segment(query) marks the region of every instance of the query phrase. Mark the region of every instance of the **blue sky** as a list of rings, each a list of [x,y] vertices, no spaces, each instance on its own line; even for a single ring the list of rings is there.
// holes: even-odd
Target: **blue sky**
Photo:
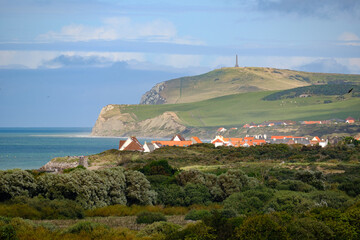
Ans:
[[[360,74],[360,0],[210,0],[175,1],[155,0],[151,1],[124,0],[120,1],[110,0],[61,0],[0,0],[0,127],[29,126],[92,126],[103,106],[111,103],[124,104],[133,104],[138,103],[142,94],[158,82],[177,77],[203,73],[216,68],[234,65],[235,54],[239,55],[239,66],[258,66],[282,68],[321,72],[334,72]]]

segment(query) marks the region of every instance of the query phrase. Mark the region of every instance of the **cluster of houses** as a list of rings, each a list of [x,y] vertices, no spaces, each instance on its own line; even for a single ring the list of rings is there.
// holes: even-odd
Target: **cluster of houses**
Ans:
[[[314,145],[318,145],[324,147],[328,145],[328,140],[321,139],[317,136],[312,138],[291,136],[271,136],[269,139],[268,136],[264,134],[265,135],[248,136],[241,138],[226,138],[220,135],[218,135],[210,142],[216,146],[214,147],[222,146],[243,147],[247,147],[260,145],[267,144],[277,144],[281,143],[290,145],[293,144]],[[119,151],[130,151],[151,152],[159,148],[167,146],[171,146],[186,147],[195,144],[203,143],[198,137],[194,136],[187,140],[179,134],[176,134],[171,140],[167,141],[159,141],[157,140],[141,144],[136,137],[133,136],[128,138],[127,140],[120,140],[119,145]]]
[[[161,141],[155,140],[157,141],[146,142],[142,145],[138,140],[137,138],[133,136],[128,138],[127,140],[120,140],[119,145],[119,150],[122,151],[134,151],[147,152],[151,152],[161,147],[170,146],[186,147],[191,145],[194,144],[202,143],[202,142],[198,137],[194,136],[187,140],[182,136],[180,134],[176,134],[171,140],[167,141]]]
[[[260,124],[250,123],[243,125],[243,128],[255,128],[262,127],[281,126],[293,125],[297,124],[297,122],[296,121],[286,120],[278,120],[274,121],[266,121]],[[351,117],[346,118],[345,120],[341,119],[335,119],[316,121],[301,121],[298,123],[302,124],[308,125],[315,124],[331,124],[346,123],[351,124],[355,123],[355,119]],[[220,128],[219,127],[218,132],[224,132],[227,130],[224,128]]]
[[[306,137],[286,136],[272,136],[268,139],[266,135],[257,135],[253,137],[235,138],[225,138],[219,134],[210,142],[216,146],[214,147],[221,146],[246,147],[267,144],[265,143],[272,144],[277,144],[282,143],[290,145],[293,144],[314,145],[318,145],[324,147],[328,145],[328,140],[321,139],[317,136],[311,139]]]

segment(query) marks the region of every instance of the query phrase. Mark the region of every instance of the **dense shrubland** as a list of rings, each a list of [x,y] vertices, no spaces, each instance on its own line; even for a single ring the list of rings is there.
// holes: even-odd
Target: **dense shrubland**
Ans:
[[[14,170],[0,171],[0,239],[177,239],[358,239],[360,235],[360,187],[359,145],[348,143],[322,149],[315,147],[277,145],[247,148],[221,148],[215,149],[207,144],[183,149],[172,148],[160,158],[163,148],[144,164],[140,161],[130,169],[118,167],[93,171],[80,168],[71,169],[61,174],[40,173],[35,171]],[[205,161],[206,157],[225,159],[232,163],[241,158],[251,157],[246,164],[235,167],[211,168],[206,171],[191,170],[181,171],[169,163],[182,160],[188,153],[181,155],[178,151],[187,151],[192,150],[192,157]],[[139,232],[122,228],[112,228],[91,221],[92,217],[131,216],[138,215],[139,223],[149,224]],[[75,225],[62,229],[50,224],[36,224],[27,219],[81,219],[86,218]],[[165,215],[180,215],[194,221],[183,227],[167,221]],[[331,164],[325,165],[319,170],[316,164],[320,160],[331,159]],[[283,165],[295,160],[302,160],[291,166]]]

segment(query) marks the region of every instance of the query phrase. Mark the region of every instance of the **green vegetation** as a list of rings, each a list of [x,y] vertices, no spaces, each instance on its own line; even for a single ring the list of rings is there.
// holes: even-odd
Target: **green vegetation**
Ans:
[[[277,90],[282,90],[315,84],[335,83],[339,84],[344,83],[360,83],[360,75],[333,74],[315,73],[302,72],[282,69],[263,68],[255,67],[246,67],[244,68],[227,68],[217,69],[201,75],[181,78],[170,80],[165,82],[166,86],[160,94],[165,98],[167,103],[177,103],[194,102],[231,94],[248,92]]]
[[[349,89],[353,89],[351,93],[349,94],[353,97],[360,97],[360,86],[358,85],[333,84],[330,84],[326,85],[315,85],[309,86],[290,89],[277,92],[269,95],[263,98],[263,100],[273,101],[282,99],[299,97],[300,95],[305,94],[312,96],[315,95],[320,95],[329,96],[333,95],[340,96],[346,94],[348,94]],[[330,100],[324,100],[324,104],[327,101],[326,103],[331,103],[332,101]]]
[[[298,121],[303,120],[322,120],[336,118],[346,119],[349,116],[356,118],[360,117],[359,111],[354,111],[360,104],[360,99],[354,97],[348,96],[341,100],[335,96],[315,96],[307,98],[298,98],[269,101],[261,100],[274,92],[251,92],[220,97],[198,102],[183,104],[145,105],[120,105],[116,107],[120,108],[122,113],[128,113],[136,116],[137,121],[140,121],[158,116],[167,111],[175,112],[186,126],[193,127],[232,126],[239,126],[246,123],[253,122],[259,123],[268,120],[275,119],[294,120]],[[331,103],[324,103],[324,101],[331,101]],[[113,111],[119,111],[115,109]]]
[[[92,157],[125,160],[119,163],[127,168],[118,167],[93,171],[79,168],[60,174],[39,173],[32,171],[14,170],[0,171],[0,193],[0,239],[257,239],[357,239],[360,235],[360,164],[360,145],[352,139],[346,137],[341,143],[324,148],[277,144],[243,148],[220,147],[216,148],[210,144],[200,144],[185,148],[173,147],[162,148],[148,154],[110,150]],[[202,171],[191,169],[192,165],[206,166]],[[177,170],[183,166],[188,170]],[[211,167],[212,162],[216,167]]]
[[[143,211],[145,212],[141,212],[137,215],[136,222],[139,224],[143,224],[141,223],[150,224],[156,222],[162,221],[166,221],[166,217],[161,213],[157,212],[151,212]]]

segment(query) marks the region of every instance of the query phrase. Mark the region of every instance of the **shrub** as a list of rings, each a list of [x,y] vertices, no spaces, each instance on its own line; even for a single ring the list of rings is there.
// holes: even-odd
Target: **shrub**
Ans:
[[[299,180],[283,180],[285,181],[278,182],[276,185],[276,189],[281,190],[299,191],[302,192],[310,192],[316,190],[313,186],[310,185]]]
[[[344,208],[349,207],[352,203],[351,198],[342,192],[338,191],[315,191],[317,192],[312,192],[310,195],[311,199],[315,201],[317,205],[325,207],[329,207],[337,209],[340,208]]]
[[[86,221],[81,221],[69,227],[69,228],[64,232],[77,234],[81,232],[86,232],[88,233],[93,231],[98,228],[104,228],[109,229],[109,227],[105,225],[99,223]]]
[[[164,214],[157,212],[152,212],[145,211],[141,212],[137,215],[136,222],[139,224],[143,223],[148,224],[150,224],[156,222],[162,221],[166,221],[166,216],[165,218]]]
[[[265,205],[273,195],[273,190],[268,189],[264,188],[258,188],[260,189],[256,189],[245,191],[246,192],[235,193],[229,196],[224,202],[224,209],[231,210],[232,210],[239,214],[245,214],[253,212],[259,213],[264,211],[263,210]]]
[[[155,222],[149,225],[148,225],[140,231],[137,235],[137,237],[141,237],[157,235],[159,234],[164,235],[169,235],[175,232],[182,227],[179,226],[179,225],[172,223],[160,221],[161,222]]]
[[[130,204],[151,205],[156,202],[157,193],[155,191],[151,190],[151,186],[149,182],[143,174],[137,171],[127,171],[125,172],[126,182],[126,195],[127,199]]]
[[[199,220],[203,219],[203,218],[211,215],[211,213],[207,210],[192,210],[185,216],[185,220]]]
[[[309,218],[302,218],[296,220],[292,222],[288,228],[288,231],[293,238],[294,239],[331,239],[335,236],[334,235],[333,231],[326,225],[322,222]]]
[[[139,170],[141,172],[146,175],[163,175],[170,176],[174,174],[177,170],[169,165],[168,161],[164,160],[161,160],[157,161],[152,161],[144,166],[143,168]]]
[[[296,173],[296,179],[297,179],[303,182],[311,185],[320,190],[324,190],[325,188],[325,182],[324,184],[325,178],[322,172],[318,171],[300,171]]]
[[[8,200],[16,196],[25,196],[30,197],[36,194],[37,185],[33,175],[26,171],[16,169],[14,170],[0,171],[0,201]]]
[[[206,204],[211,202],[211,196],[207,187],[199,184],[194,184],[188,183],[184,188],[185,195],[184,204],[187,206],[194,204]]]
[[[266,204],[265,209],[267,209],[267,211],[285,211],[289,213],[302,213],[314,207],[315,205],[313,201],[309,199],[309,196],[305,194],[300,192],[284,191],[278,191],[270,201]]]
[[[236,231],[236,236],[240,239],[272,239],[276,240],[285,239],[289,239],[289,235],[288,235],[286,227],[275,217],[266,213],[265,215],[260,215],[247,218],[243,223]]]

